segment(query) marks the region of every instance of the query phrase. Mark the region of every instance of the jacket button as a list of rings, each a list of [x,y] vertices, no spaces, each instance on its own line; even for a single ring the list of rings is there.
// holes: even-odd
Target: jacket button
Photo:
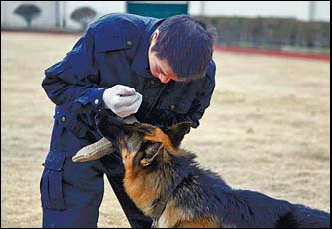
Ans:
[[[175,106],[173,103],[170,107],[172,111],[173,110],[174,112]]]
[[[129,40],[127,42],[127,46],[131,47],[133,44],[133,42]]]
[[[64,115],[61,119],[62,123],[65,123],[66,119],[66,117]]]
[[[95,99],[95,101],[94,101],[96,105],[99,103],[99,99]]]

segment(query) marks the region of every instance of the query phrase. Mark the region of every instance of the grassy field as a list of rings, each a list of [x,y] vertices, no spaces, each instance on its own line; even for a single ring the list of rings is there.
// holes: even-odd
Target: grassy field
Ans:
[[[274,198],[285,199],[294,203],[301,203],[314,208],[330,211],[330,63],[326,62],[253,55],[249,56],[236,54],[215,52],[214,57],[217,65],[216,86],[211,103],[202,120],[199,128],[191,132],[184,140],[183,147],[196,153],[201,166],[212,170],[220,174],[228,184],[235,188],[246,189],[262,192]],[[41,86],[45,69],[62,59],[79,37],[72,35],[33,34],[1,32],[1,195],[1,227],[41,227],[42,217],[39,186],[43,163],[49,148],[53,119],[54,106],[47,97]],[[99,227],[125,227],[129,225],[119,204],[110,186],[105,178],[105,194],[100,210]]]

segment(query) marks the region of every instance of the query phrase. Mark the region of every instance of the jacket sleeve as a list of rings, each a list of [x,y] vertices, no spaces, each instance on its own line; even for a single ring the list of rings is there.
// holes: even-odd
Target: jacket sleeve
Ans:
[[[191,108],[185,118],[186,121],[188,121],[192,122],[192,128],[196,128],[200,125],[199,121],[203,116],[205,110],[209,107],[211,99],[215,86],[215,82],[209,81],[205,87],[205,90],[201,92],[197,98],[193,103]]]
[[[199,121],[202,117],[206,109],[210,104],[210,103],[215,86],[215,75],[216,69],[215,64],[212,60],[211,62],[211,66],[207,74],[205,82],[201,89],[197,95],[196,99],[192,102],[191,106],[187,114],[183,115],[176,115],[171,122],[173,124],[185,121],[188,121],[192,123],[192,128],[196,128],[200,125]]]
[[[67,53],[66,58],[45,70],[45,77],[42,83],[42,86],[46,92],[51,101],[60,106],[65,104],[78,103],[86,110],[97,109],[103,104],[102,97],[105,88],[98,88],[99,76],[99,71],[95,61],[95,46],[93,29],[89,28],[86,32],[75,45],[71,51]]]

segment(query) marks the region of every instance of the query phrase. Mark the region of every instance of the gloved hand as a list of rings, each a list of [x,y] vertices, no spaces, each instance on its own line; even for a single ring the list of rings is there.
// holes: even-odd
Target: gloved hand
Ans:
[[[128,116],[137,112],[142,102],[142,95],[139,93],[133,88],[121,85],[117,85],[113,87],[106,89],[103,94],[103,100],[106,106],[106,108],[110,109],[118,116],[123,118]]]

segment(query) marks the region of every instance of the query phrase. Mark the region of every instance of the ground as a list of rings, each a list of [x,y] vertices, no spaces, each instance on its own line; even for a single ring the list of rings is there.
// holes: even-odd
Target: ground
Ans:
[[[215,52],[214,57],[217,66],[216,86],[210,106],[206,111],[198,129],[192,130],[181,146],[198,154],[197,160],[203,168],[208,168],[220,174],[229,185],[235,188],[258,191],[279,199],[285,199],[293,203],[298,203],[330,212],[330,62],[265,56]],[[1,227],[41,227],[42,217],[39,184],[45,158],[48,151],[53,121],[54,106],[48,98],[41,86],[45,69],[62,59],[78,39],[78,35],[60,35],[25,33],[1,32],[1,187]],[[101,206],[98,227],[125,227],[129,225],[110,186],[105,178],[105,195]]]

